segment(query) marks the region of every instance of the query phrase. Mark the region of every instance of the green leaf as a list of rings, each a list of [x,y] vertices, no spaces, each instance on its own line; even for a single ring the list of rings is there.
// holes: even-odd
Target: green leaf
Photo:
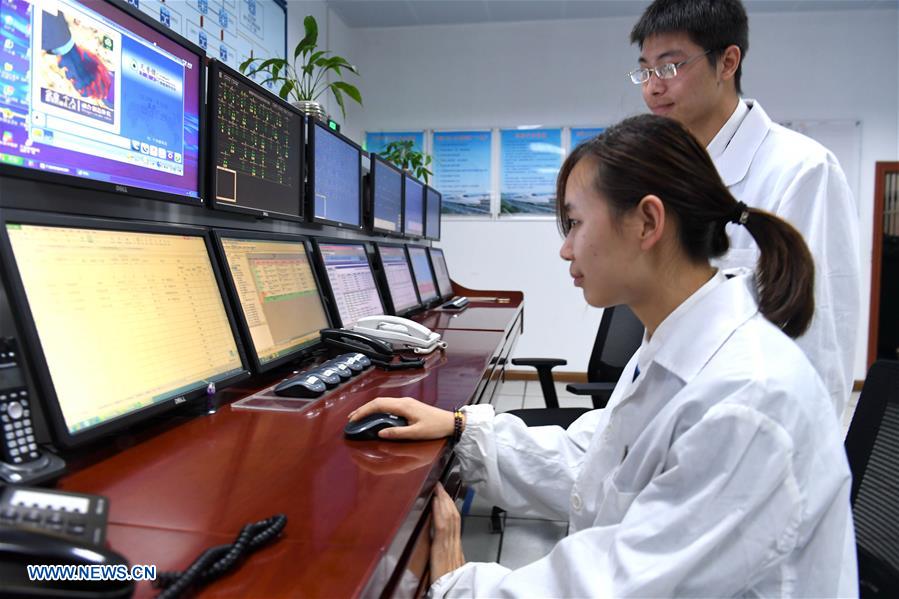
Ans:
[[[345,111],[344,101],[342,96],[339,90],[331,85],[331,90],[341,110],[342,115],[345,119],[346,116]]]
[[[262,60],[260,59],[251,57],[246,60],[240,65],[239,70],[243,73],[245,73],[247,68],[255,61],[258,60]]]
[[[309,15],[304,18],[304,24],[305,36],[297,45],[294,52],[294,61],[303,53],[307,53],[315,48],[317,44],[318,30],[317,22],[313,16]]]
[[[283,99],[288,101],[290,93],[292,91],[295,85],[295,81],[286,81],[279,91],[279,96]]]
[[[361,106],[363,104],[361,94],[358,89],[354,86],[350,84],[340,81],[332,82],[332,86],[339,89],[346,94],[355,101]]]

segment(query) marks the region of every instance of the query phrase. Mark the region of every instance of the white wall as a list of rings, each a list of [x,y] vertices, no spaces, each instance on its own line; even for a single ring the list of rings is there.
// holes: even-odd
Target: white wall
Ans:
[[[550,126],[608,124],[644,110],[639,89],[628,82],[625,75],[635,64],[638,51],[626,41],[634,18],[611,18],[590,20],[353,30],[353,52],[360,67],[365,108],[352,116],[357,130],[494,127],[541,124]],[[898,57],[899,18],[895,10],[815,13],[750,14],[750,49],[744,69],[743,87],[748,97],[759,98],[773,119],[858,119],[862,121],[860,208],[864,311],[859,348],[866,346],[874,161],[896,159],[899,154],[899,76],[889,57]],[[589,308],[567,279],[567,268],[557,256],[560,239],[553,222],[445,220],[442,241],[454,279],[470,287],[522,289],[526,294],[526,326],[515,355],[566,357],[572,371],[585,371],[600,312]],[[856,378],[863,378],[864,355],[859,352]]]

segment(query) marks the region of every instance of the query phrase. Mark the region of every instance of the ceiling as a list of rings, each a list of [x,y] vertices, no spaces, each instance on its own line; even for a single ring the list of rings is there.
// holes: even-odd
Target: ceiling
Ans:
[[[418,26],[423,25],[446,25],[611,17],[639,16],[650,0],[326,0],[327,4],[334,10],[348,27],[354,28]],[[899,7],[899,0],[743,0],[749,13],[779,12],[866,10]]]

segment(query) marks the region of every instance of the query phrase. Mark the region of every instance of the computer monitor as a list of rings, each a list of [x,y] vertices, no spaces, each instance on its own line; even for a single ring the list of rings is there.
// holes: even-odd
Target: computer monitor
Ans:
[[[403,176],[402,172],[377,154],[371,154],[370,181],[370,203],[369,212],[371,216],[370,227],[372,231],[394,235],[402,235],[403,203]]]
[[[218,61],[212,61],[209,68],[210,138],[211,175],[209,190],[210,204],[215,207],[290,220],[302,220],[303,214],[304,160],[304,125],[302,113],[262,87]]]
[[[341,327],[350,328],[362,317],[384,314],[384,307],[373,274],[364,243],[326,242],[316,240],[316,247],[320,262],[325,272],[328,284],[329,298],[336,309]]]
[[[404,177],[404,231],[405,236],[413,238],[421,238],[424,234],[424,188],[421,182],[407,174]]]
[[[330,326],[313,263],[310,242],[296,236],[230,231],[216,231],[215,238],[221,256],[230,294],[234,301],[243,338],[248,342],[247,352],[256,371],[263,372],[307,354],[320,343],[320,330]]]
[[[387,291],[386,296],[390,299],[394,315],[403,315],[419,307],[420,303],[405,247],[398,245],[391,245],[379,243],[375,245],[385,279]]]
[[[441,219],[442,195],[435,188],[425,185],[426,208],[425,229],[424,233],[427,238],[436,241],[440,239],[441,225],[440,217]]]
[[[313,222],[322,223],[357,229],[362,229],[361,214],[361,148],[348,138],[328,128],[324,123],[309,119],[309,212]]]
[[[68,447],[82,444],[248,376],[229,304],[225,302],[220,274],[210,254],[210,240],[204,230],[192,227],[130,223],[10,210],[1,219],[2,255],[12,302],[47,415],[59,444]]]
[[[408,245],[407,247],[421,303],[426,306],[432,303],[439,298],[438,291],[436,286],[426,250],[426,248],[421,246]]]
[[[0,28],[0,63],[6,67],[0,79],[0,174],[20,176],[121,193],[200,204],[203,197],[202,168],[203,105],[202,100],[205,79],[202,50],[123,3],[67,0],[39,3],[3,0]]]
[[[443,250],[438,248],[430,247],[428,251],[433,270],[437,283],[437,288],[442,299],[452,298],[454,294],[451,280],[448,271]]]

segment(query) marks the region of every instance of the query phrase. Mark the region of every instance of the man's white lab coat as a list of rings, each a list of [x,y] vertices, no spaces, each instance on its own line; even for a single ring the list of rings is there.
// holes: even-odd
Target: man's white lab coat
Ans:
[[[606,409],[590,411],[569,427],[528,427],[513,415],[494,415],[491,405],[466,407],[467,425],[457,450],[465,480],[497,506],[570,522],[569,534],[546,557],[513,572],[497,564],[470,563],[441,577],[431,588],[433,596],[485,597],[758,596],[846,597],[858,594],[854,537],[849,503],[850,477],[839,427],[820,379],[799,348],[758,312],[748,276],[727,280],[719,273],[669,316],[629,362]],[[632,382],[638,361],[640,375]]]
[[[858,219],[855,205],[844,175],[833,154],[816,141],[772,122],[757,101],[747,100],[750,109],[722,154],[713,159],[724,182],[736,198],[750,206],[771,212],[788,221],[802,234],[815,261],[815,316],[809,329],[797,342],[820,375],[831,397],[837,416],[841,416],[852,390],[857,336],[861,306]],[[724,269],[744,268],[754,270],[758,257],[757,246],[745,227],[730,224],[728,230],[732,250],[715,264]]]

